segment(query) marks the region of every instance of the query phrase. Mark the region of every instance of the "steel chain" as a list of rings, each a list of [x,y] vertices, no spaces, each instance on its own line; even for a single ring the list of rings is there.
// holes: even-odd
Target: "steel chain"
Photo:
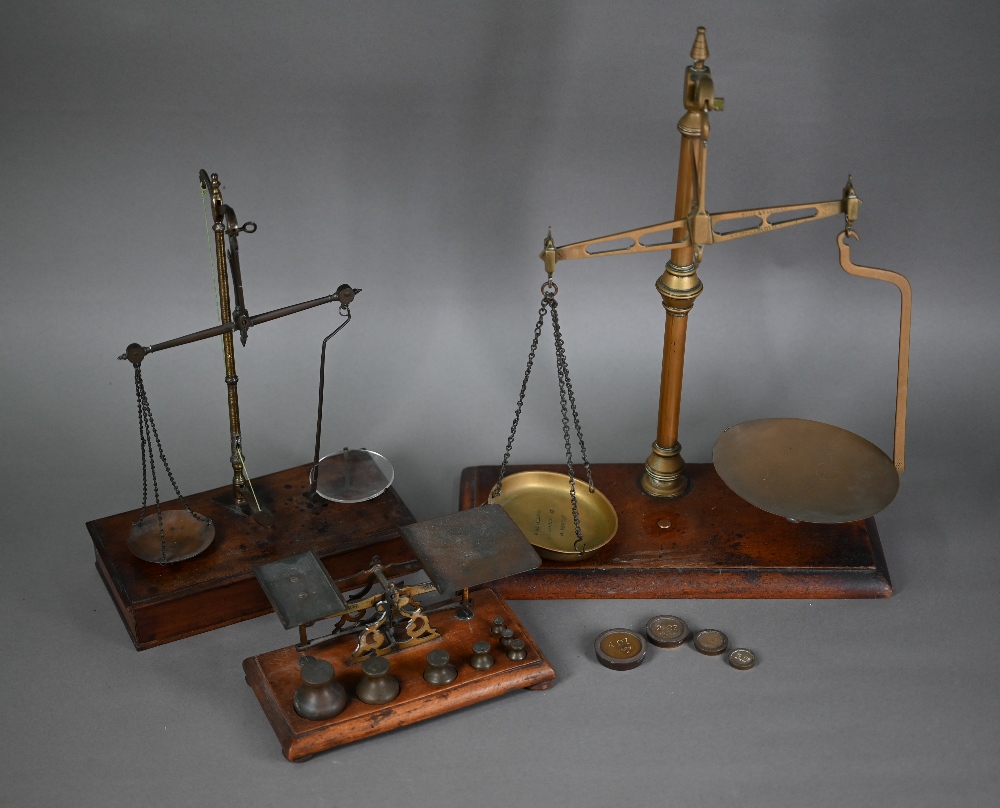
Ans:
[[[579,553],[585,552],[586,547],[582,534],[575,485],[575,475],[572,458],[572,448],[569,425],[569,413],[567,403],[567,388],[571,389],[564,346],[558,321],[557,302],[553,299],[550,304],[556,355],[557,374],[559,386],[562,422],[570,487],[570,494],[576,539],[574,549]],[[574,420],[578,436],[580,433],[579,420],[574,407]],[[587,471],[590,476],[588,463]]]
[[[556,367],[560,393],[561,412],[570,488],[570,494],[576,539],[574,549],[580,553],[586,552],[586,544],[583,538],[575,486],[575,475],[572,457],[572,445],[569,424],[569,417],[571,412],[585,467],[590,491],[594,492],[594,484],[582,434],[582,429],[569,374],[565,348],[558,319],[556,295],[558,288],[551,280],[542,285],[542,300],[537,321],[534,330],[525,373],[522,383],[513,421],[497,483],[491,492],[491,497],[495,499],[500,495],[522,410],[528,382],[535,358],[546,311],[551,311],[556,358]]]
[[[586,470],[589,490],[592,494],[595,489],[592,477],[591,469],[587,455],[584,440],[582,433],[582,428],[568,369],[568,363],[557,315],[555,301],[553,301],[552,314],[556,345],[557,361],[561,358],[568,397],[573,417],[574,426],[581,451],[582,460]]]
[[[142,452],[143,474],[143,506],[137,524],[144,518],[147,507],[148,499],[148,490],[146,470],[147,460],[146,447],[149,446],[148,465],[153,484],[161,547],[161,563],[166,563],[166,544],[158,485],[152,448],[154,439],[160,460],[176,495],[189,515],[201,521],[208,521],[206,518],[194,513],[181,493],[167,461],[154,421],[142,378],[140,364],[134,364],[136,390]]]
[[[509,437],[506,446],[505,454],[501,465],[498,482],[491,493],[492,498],[498,497],[501,491],[503,479],[505,475],[521,413],[528,382],[533,365],[549,298],[543,297],[542,303],[539,309],[539,316],[535,326],[526,369],[521,388]]]

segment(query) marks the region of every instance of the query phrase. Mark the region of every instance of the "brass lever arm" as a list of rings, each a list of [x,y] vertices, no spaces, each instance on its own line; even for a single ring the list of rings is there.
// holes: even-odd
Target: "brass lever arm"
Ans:
[[[847,229],[838,235],[837,240],[841,267],[848,273],[856,276],[885,281],[894,285],[899,289],[901,296],[899,344],[898,355],[896,408],[894,434],[893,459],[897,472],[902,473],[905,467],[905,428],[908,385],[908,375],[912,294],[908,280],[902,274],[882,269],[857,265],[851,261],[849,244],[845,242],[845,237],[861,240],[853,230]]]
[[[666,250],[670,250],[689,245],[688,222],[685,218],[678,220],[652,225],[558,247],[555,252],[557,261]],[[681,237],[669,241],[646,244],[642,242],[643,237],[665,231],[683,229]],[[632,241],[631,245],[615,248],[599,249],[600,245],[619,241],[627,238]]]
[[[755,235],[833,216],[845,212],[845,203],[843,199],[822,202],[799,204],[710,214],[711,230],[709,235],[710,240],[700,243],[718,243]],[[760,218],[761,224],[725,233],[718,233],[716,229],[720,222],[751,218]],[[801,210],[803,215],[780,221],[770,221],[773,216],[785,213],[793,213]]]
[[[695,228],[702,232],[695,233],[695,241],[699,244],[720,243],[826,218],[845,212],[845,199],[828,201],[725,212],[699,217],[697,210],[693,216]],[[689,219],[679,219],[573,243],[556,248],[555,255],[557,261],[669,250],[691,246]],[[760,218],[761,224],[726,233],[717,233],[716,226],[723,221]],[[666,242],[643,243],[643,237],[670,230],[682,230],[682,235]],[[626,239],[631,240],[631,245],[604,249],[600,249],[601,245]],[[780,221],[771,221],[773,216],[801,211],[801,215]],[[709,220],[710,228],[698,227],[705,218]]]

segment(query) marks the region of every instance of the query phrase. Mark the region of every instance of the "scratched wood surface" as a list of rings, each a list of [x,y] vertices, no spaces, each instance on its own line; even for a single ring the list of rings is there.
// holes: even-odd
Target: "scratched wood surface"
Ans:
[[[367,567],[376,553],[387,564],[414,558],[397,529],[416,520],[392,487],[376,498],[359,504],[314,503],[307,497],[309,464],[263,476],[253,482],[257,496],[276,516],[272,528],[264,527],[222,505],[231,487],[227,486],[185,497],[193,510],[212,519],[217,531],[212,545],[199,556],[164,567],[138,559],[130,553],[125,539],[139,514],[138,509],[86,523],[95,548],[96,566],[138,651],[271,612],[272,608],[252,573],[253,567],[314,548],[335,578],[344,577]],[[183,507],[175,500],[161,504],[164,509]]]
[[[678,500],[663,500],[646,496],[637,483],[644,467],[640,464],[593,464],[594,485],[614,504],[620,524],[615,539],[592,558],[576,563],[544,561],[541,568],[495,583],[496,590],[509,599],[616,598],[866,598],[890,596],[892,589],[874,519],[831,525],[793,523],[752,506],[729,490],[710,464],[688,464],[691,490]],[[497,465],[464,468],[460,484],[460,509],[465,509],[484,503],[500,474]],[[511,468],[510,473],[535,469],[566,472],[563,465]],[[657,525],[663,518],[671,524],[666,530]]]
[[[285,758],[301,762],[320,752],[434,717],[520,689],[544,690],[548,688],[557,675],[537,645],[503,599],[490,588],[473,592],[474,617],[468,621],[458,620],[451,610],[428,616],[442,637],[389,655],[390,673],[400,682],[400,693],[394,701],[382,706],[367,705],[353,696],[355,687],[364,676],[359,666],[347,664],[358,641],[353,637],[343,637],[298,653],[293,646],[248,658],[243,663],[244,672],[281,745]],[[306,720],[294,712],[293,695],[301,683],[299,658],[305,654],[329,661],[334,667],[336,680],[346,689],[350,700],[342,714],[324,721]],[[439,649],[448,651],[459,675],[450,685],[432,686],[423,680],[427,653]],[[506,624],[526,644],[526,660],[509,661],[490,629],[496,616],[503,616]],[[486,671],[477,671],[468,665],[473,643],[488,639],[496,664]]]

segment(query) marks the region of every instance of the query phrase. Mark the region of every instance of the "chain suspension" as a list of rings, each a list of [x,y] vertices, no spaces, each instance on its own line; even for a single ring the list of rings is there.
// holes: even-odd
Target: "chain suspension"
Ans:
[[[513,421],[497,483],[490,495],[495,498],[500,495],[522,409],[528,382],[533,366],[546,313],[551,312],[555,348],[557,377],[559,386],[562,423],[570,490],[570,494],[576,539],[574,549],[579,553],[585,552],[586,544],[583,538],[576,492],[570,427],[569,422],[571,413],[585,468],[590,492],[594,492],[594,484],[582,434],[581,424],[569,375],[567,358],[558,318],[556,295],[558,291],[557,285],[550,280],[541,286],[542,299],[530,349],[525,373],[522,383]]]
[[[142,460],[143,482],[143,504],[137,523],[141,522],[147,512],[148,500],[147,464],[152,481],[160,537],[161,555],[161,563],[166,564],[166,545],[158,483],[153,453],[154,440],[159,458],[175,493],[189,515],[201,521],[208,521],[207,518],[194,513],[181,493],[167,461],[155,424],[143,382],[140,365],[136,363],[134,367]]]

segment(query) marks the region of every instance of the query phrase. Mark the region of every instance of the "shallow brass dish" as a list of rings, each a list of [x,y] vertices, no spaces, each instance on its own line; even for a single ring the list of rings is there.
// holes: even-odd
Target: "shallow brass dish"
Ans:
[[[544,559],[567,562],[572,562],[589,558],[610,542],[618,531],[618,517],[610,501],[599,490],[590,491],[586,482],[576,478],[576,497],[585,549],[582,553],[573,548],[576,540],[568,475],[543,471],[528,471],[510,475],[504,478],[501,492],[498,497],[490,496],[487,504],[499,504],[509,515]]]
[[[879,448],[860,436],[835,426],[803,419],[775,418],[747,422],[728,428],[714,445],[713,460],[719,476],[739,496],[765,511],[797,521],[820,523],[841,523],[867,518],[884,509],[895,498],[899,485],[899,476],[891,459]]]

